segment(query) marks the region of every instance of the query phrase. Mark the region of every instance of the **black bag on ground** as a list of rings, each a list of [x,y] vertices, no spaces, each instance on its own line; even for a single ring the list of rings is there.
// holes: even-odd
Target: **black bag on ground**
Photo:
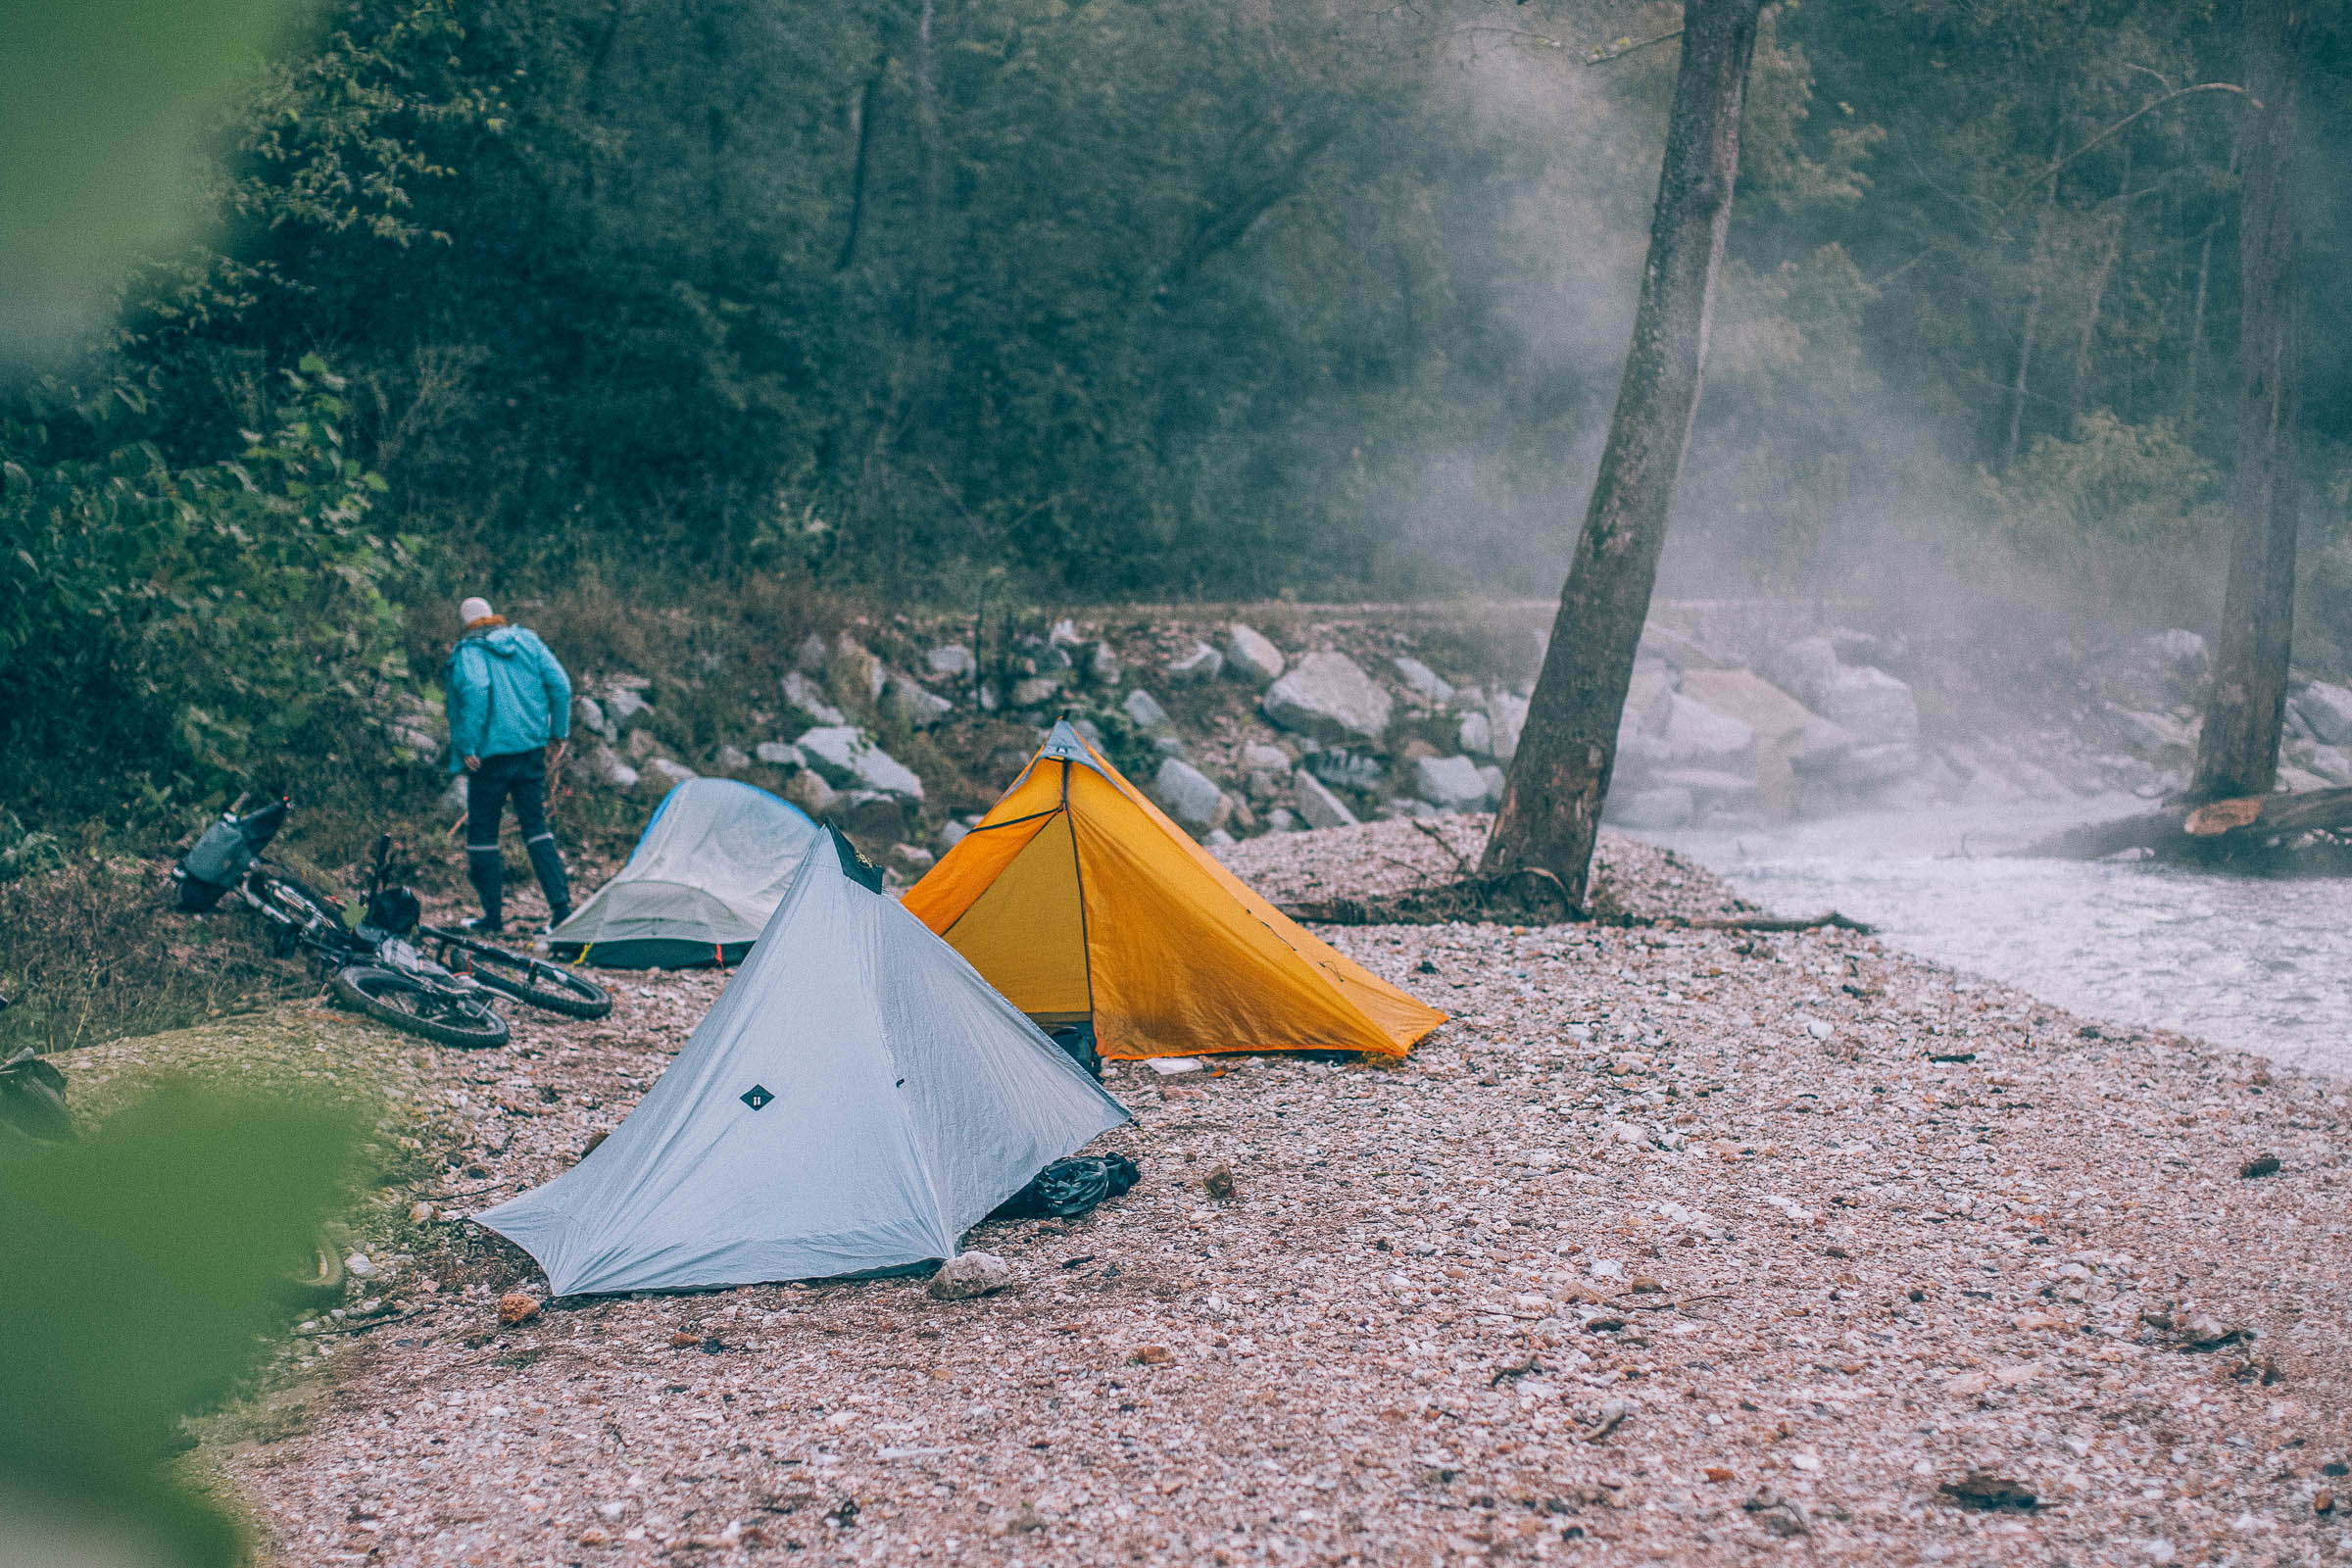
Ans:
[[[1106,1199],[1124,1194],[1134,1186],[1141,1176],[1136,1162],[1126,1156],[1113,1154],[1102,1156],[1074,1156],[1054,1161],[1043,1169],[1031,1182],[988,1216],[992,1219],[1073,1217],[1089,1211]]]
[[[210,910],[252,865],[260,850],[269,844],[285,820],[288,805],[282,800],[241,818],[230,811],[212,824],[173,868],[172,877],[179,884],[178,906],[183,913]]]

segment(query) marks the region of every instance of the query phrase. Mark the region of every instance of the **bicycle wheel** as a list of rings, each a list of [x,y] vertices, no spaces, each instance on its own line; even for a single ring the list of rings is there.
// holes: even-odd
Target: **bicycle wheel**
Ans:
[[[338,969],[331,980],[334,992],[346,1004],[389,1025],[441,1044],[466,1049],[494,1049],[505,1044],[510,1034],[506,1020],[488,1006],[467,997],[450,994],[398,970],[359,963]]]
[[[339,933],[346,932],[341,906],[326,895],[310,887],[282,869],[272,867],[264,871],[259,880],[259,890],[264,900],[298,926],[314,926],[321,921]]]
[[[522,1003],[568,1017],[591,1020],[607,1016],[612,1004],[610,995],[599,984],[569,969],[504,949],[445,928],[423,927],[422,934],[442,944],[445,965],[452,949],[466,954],[473,976],[485,987]]]

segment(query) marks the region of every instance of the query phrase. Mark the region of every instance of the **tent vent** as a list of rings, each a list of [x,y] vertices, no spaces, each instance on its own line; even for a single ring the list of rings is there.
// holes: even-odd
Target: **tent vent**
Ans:
[[[761,1109],[773,1100],[773,1095],[762,1086],[756,1085],[740,1097],[741,1101],[755,1111]]]

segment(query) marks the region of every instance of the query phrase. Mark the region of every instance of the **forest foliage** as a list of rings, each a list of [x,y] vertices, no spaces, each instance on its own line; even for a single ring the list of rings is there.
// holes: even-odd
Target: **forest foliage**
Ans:
[[[626,593],[770,576],[951,602],[995,568],[1040,597],[1401,595],[1557,589],[1623,356],[1675,61],[1671,41],[1588,66],[1590,49],[1672,31],[1672,6],[1606,0],[1377,8],[1325,0],[319,0],[306,29],[258,67],[215,137],[202,241],[146,257],[102,337],[6,393],[0,553],[0,746],[122,758],[199,784],[295,738],[324,710],[399,681],[397,604],[487,579],[508,593],[604,581]],[[1754,67],[1732,254],[1668,579],[1703,591],[1907,594],[1996,562],[2123,614],[2190,620],[2210,611],[2234,397],[2234,53],[2230,8],[2198,0],[1928,0],[1862,8],[1788,0],[1770,10]],[[2317,573],[2341,573],[2352,392],[2343,297],[2316,292],[2306,406]],[[2313,32],[2312,169],[2346,138],[2344,24],[2331,12]],[[2305,225],[2311,276],[2342,261],[2348,220],[2333,184],[2315,178]]]

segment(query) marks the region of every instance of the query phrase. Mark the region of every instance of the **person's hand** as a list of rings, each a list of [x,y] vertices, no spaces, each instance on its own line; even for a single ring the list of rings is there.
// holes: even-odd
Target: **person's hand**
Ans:
[[[469,772],[477,771],[480,764],[480,759],[475,756],[467,756],[463,759],[463,766]]]
[[[566,749],[566,740],[558,739],[551,742],[548,748],[546,760],[546,767],[551,772],[559,770]]]

